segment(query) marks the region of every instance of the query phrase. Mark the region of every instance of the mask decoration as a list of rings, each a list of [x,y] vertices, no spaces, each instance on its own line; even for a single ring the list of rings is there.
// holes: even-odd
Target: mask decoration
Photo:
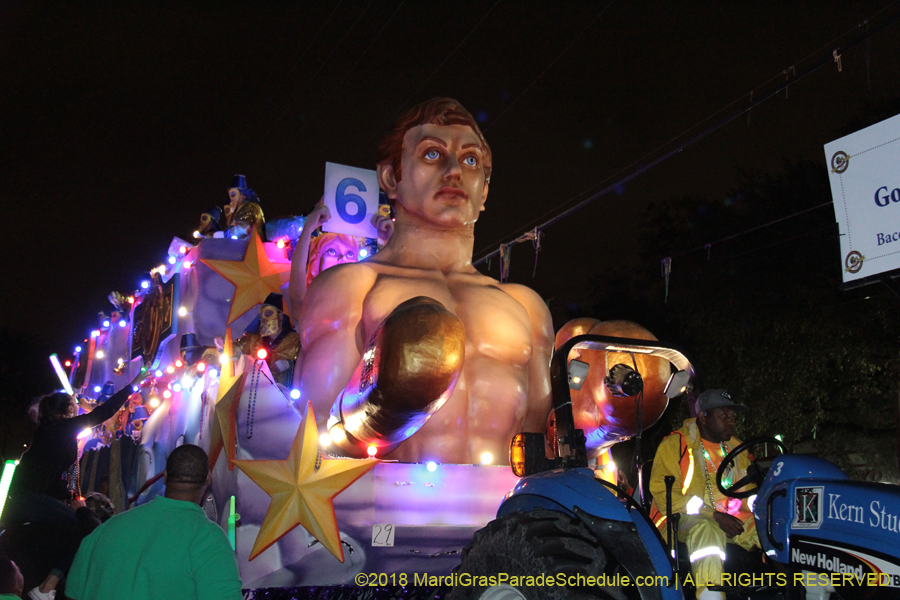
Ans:
[[[259,334],[264,337],[268,337],[272,338],[276,337],[281,333],[282,327],[282,312],[270,305],[261,305],[259,311],[260,325]]]
[[[215,206],[210,209],[201,215],[200,219],[200,223],[197,230],[201,236],[208,237],[217,232],[222,230],[222,222],[223,212],[221,208]]]
[[[243,354],[256,358],[260,349],[266,349],[266,361],[277,383],[284,386],[289,386],[293,378],[293,369],[300,346],[300,338],[285,317],[282,294],[271,293],[260,306],[258,320],[253,322],[239,339],[234,341],[234,346]]]

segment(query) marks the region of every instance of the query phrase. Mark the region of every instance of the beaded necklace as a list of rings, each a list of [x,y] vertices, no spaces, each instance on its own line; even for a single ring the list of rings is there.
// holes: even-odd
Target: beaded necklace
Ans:
[[[260,360],[255,363],[254,368],[251,374],[251,382],[248,405],[246,429],[246,438],[251,439],[253,435],[253,422],[255,414],[255,408],[259,382],[259,377],[263,361]]]
[[[703,466],[705,482],[710,502],[710,506],[715,510],[716,506],[709,475],[709,470],[707,466],[707,461],[715,470],[715,466],[705,446],[701,441],[701,446],[704,459]],[[731,469],[730,471],[722,476],[723,486],[727,488],[731,483]],[[723,457],[730,452],[730,448],[724,442],[720,442],[720,450]]]

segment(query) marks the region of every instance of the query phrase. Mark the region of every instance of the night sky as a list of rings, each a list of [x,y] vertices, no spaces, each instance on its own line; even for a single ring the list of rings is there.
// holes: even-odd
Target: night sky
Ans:
[[[161,263],[173,235],[188,239],[205,209],[224,204],[231,175],[242,172],[259,195],[267,218],[306,213],[322,193],[325,161],[374,168],[374,142],[398,111],[435,95],[456,97],[481,121],[494,155],[494,173],[486,210],[476,229],[476,258],[560,210],[651,160],[678,134],[694,135],[706,126],[784,81],[784,69],[799,73],[857,36],[866,17],[874,27],[900,13],[900,5],[890,2],[526,2],[518,1],[460,2],[196,3],[49,3],[7,1],[0,4],[0,177],[4,190],[0,326],[37,333],[67,353],[97,325],[96,313],[113,309],[106,298],[110,291],[132,292],[149,269]],[[617,263],[636,261],[637,226],[648,203],[688,195],[722,198],[738,182],[738,170],[780,173],[785,159],[824,161],[823,144],[873,122],[879,109],[900,97],[900,22],[895,22],[842,57],[842,71],[828,64],[755,109],[696,144],[545,232],[536,277],[532,279],[534,250],[524,244],[513,249],[511,280],[533,286],[549,303],[557,319],[566,305],[584,300],[592,278]]]

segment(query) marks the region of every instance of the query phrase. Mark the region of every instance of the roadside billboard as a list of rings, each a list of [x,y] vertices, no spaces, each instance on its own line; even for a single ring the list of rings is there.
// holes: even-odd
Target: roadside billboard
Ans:
[[[880,276],[900,269],[900,114],[829,143],[824,146],[829,173],[836,219],[840,230],[841,262],[844,287],[850,288],[880,280]]]

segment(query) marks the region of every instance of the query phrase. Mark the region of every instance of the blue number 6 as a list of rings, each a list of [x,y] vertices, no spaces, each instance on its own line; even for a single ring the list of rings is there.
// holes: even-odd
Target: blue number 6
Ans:
[[[358,195],[351,193],[345,193],[346,188],[353,187],[362,192],[367,191],[365,185],[360,181],[354,178],[346,178],[341,180],[336,189],[335,202],[337,211],[342,220],[350,224],[354,224],[362,222],[366,215],[366,205],[363,199]],[[357,213],[351,216],[346,209],[348,202],[357,206]]]

